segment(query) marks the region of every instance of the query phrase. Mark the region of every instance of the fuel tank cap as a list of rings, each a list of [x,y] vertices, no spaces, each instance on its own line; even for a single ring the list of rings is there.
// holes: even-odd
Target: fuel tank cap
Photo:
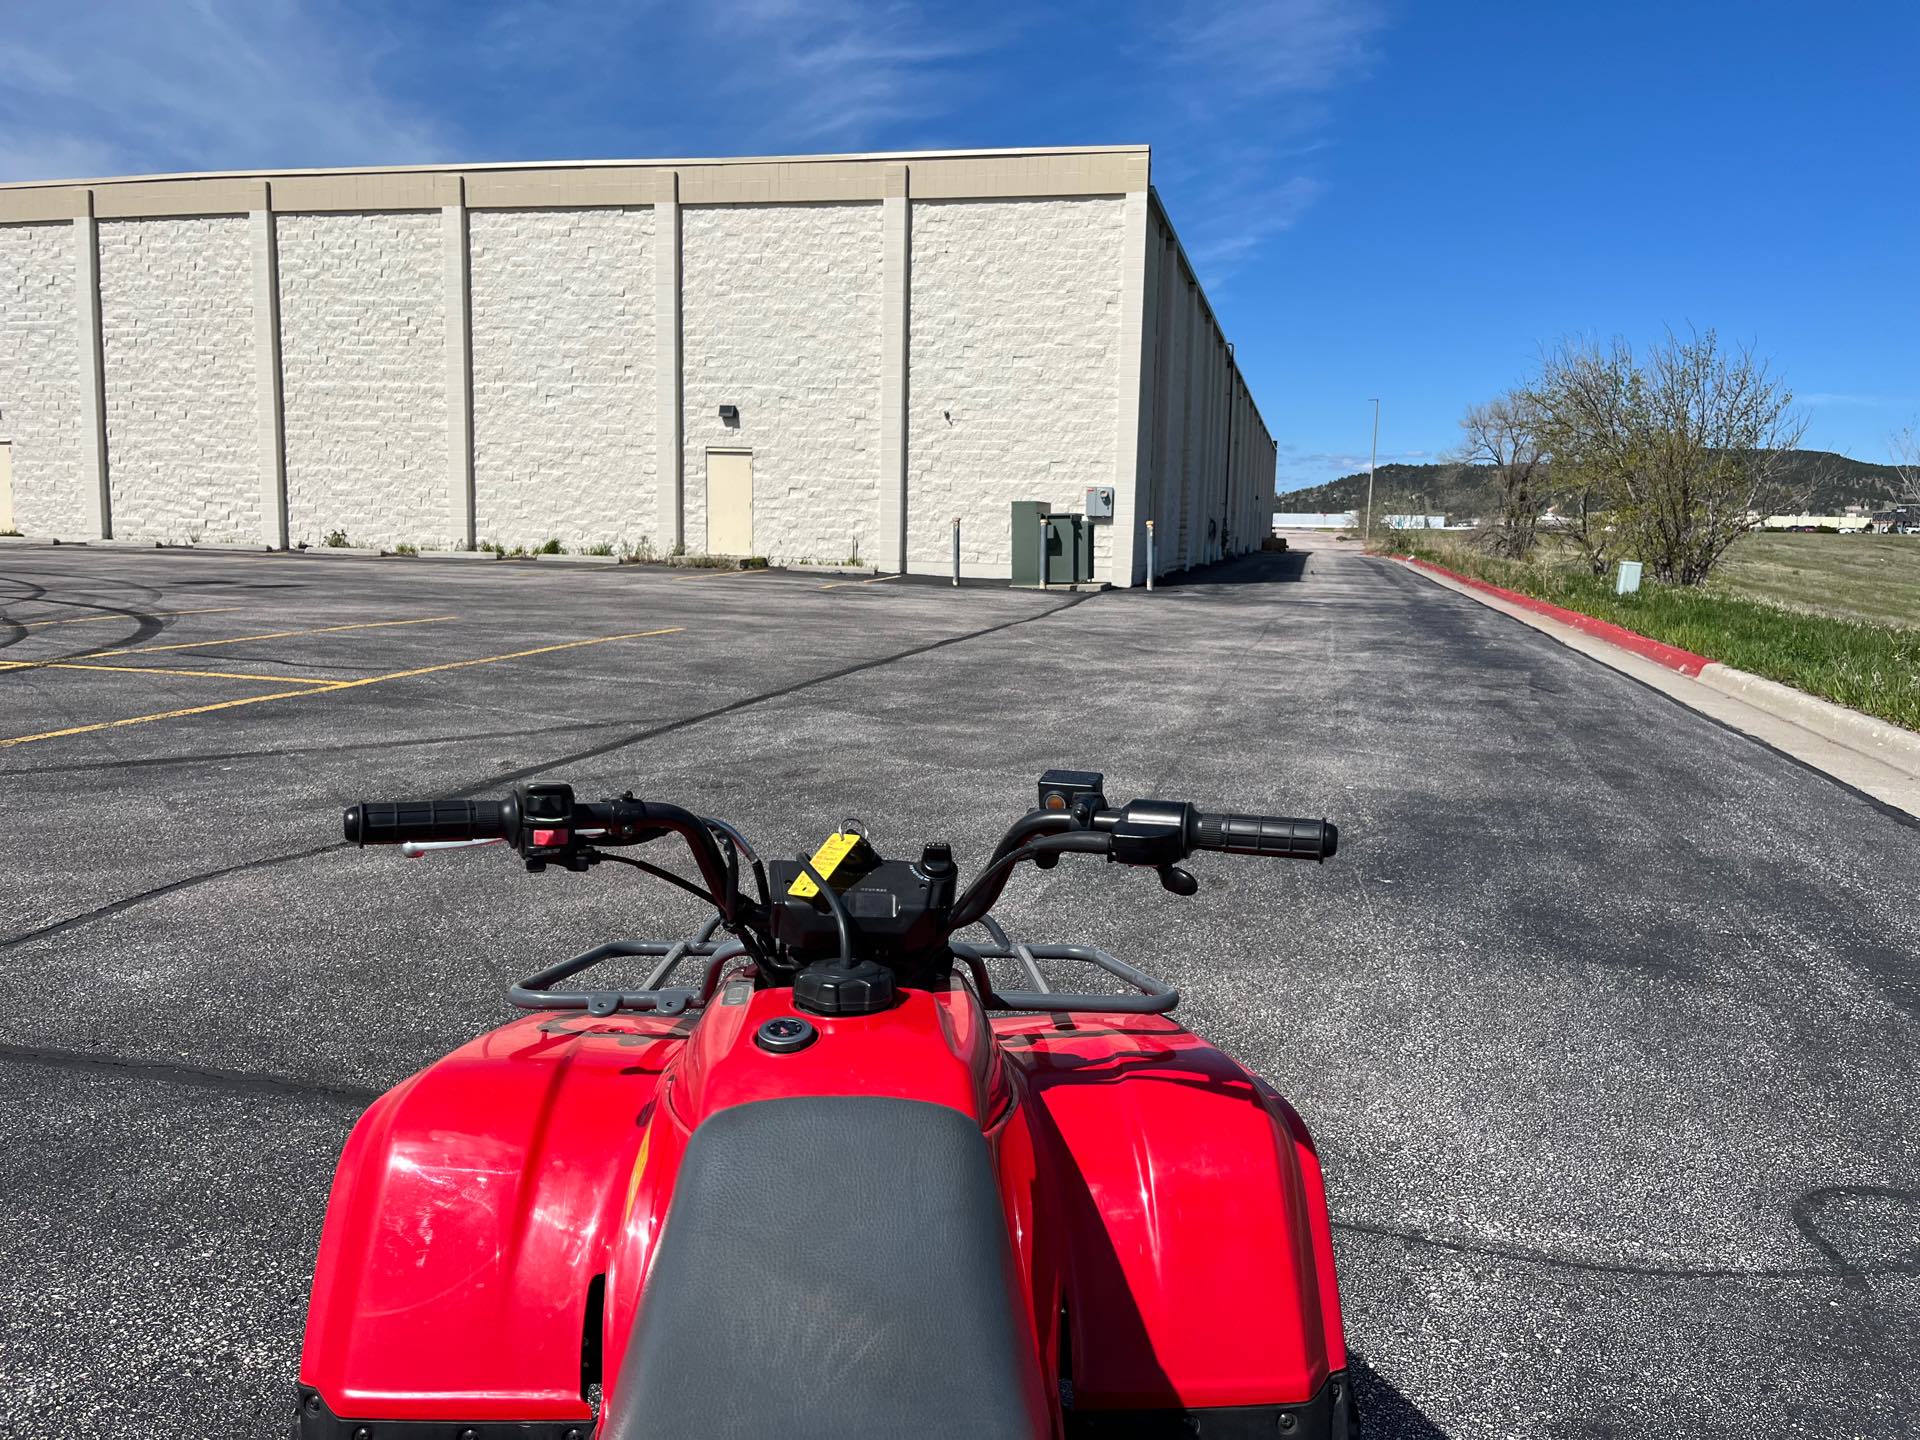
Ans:
[[[817,962],[806,967],[795,977],[793,991],[795,1006],[811,1013],[830,1016],[854,1016],[878,1013],[891,1007],[895,1001],[894,979],[891,970],[871,960],[861,960],[849,965],[833,962]]]
[[[762,1023],[756,1032],[755,1041],[762,1049],[775,1054],[793,1053],[807,1047],[818,1038],[818,1031],[809,1021],[792,1015],[770,1019]]]

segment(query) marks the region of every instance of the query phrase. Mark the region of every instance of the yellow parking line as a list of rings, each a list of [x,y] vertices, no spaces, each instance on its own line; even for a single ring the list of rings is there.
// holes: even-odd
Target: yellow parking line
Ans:
[[[120,665],[98,665],[81,662],[48,662],[43,668],[52,668],[119,673],[152,674],[174,676],[247,680],[271,684],[282,683],[323,686],[343,683],[335,677],[317,678],[238,672],[216,672],[193,669]]]
[[[302,636],[368,629],[417,625],[455,619],[452,614],[414,619],[368,622],[316,628],[288,630],[220,639],[121,648],[92,652],[89,659],[126,655],[143,655],[181,650],[196,650],[234,644]],[[13,670],[46,667],[62,663],[58,661],[0,661],[0,668]]]
[[[764,575],[774,573],[769,567],[755,567],[757,568],[732,570],[716,568],[709,569],[703,568],[692,574],[672,577],[675,581],[702,580],[721,578],[738,578],[743,576]]]
[[[827,590],[849,586],[861,586],[887,582],[903,578],[898,574],[888,574],[857,581],[839,581],[822,584],[819,588],[823,590]]]
[[[661,636],[681,632],[685,627],[671,627],[643,632],[633,632],[553,644],[512,653],[437,664],[349,681],[334,681],[304,689],[284,691],[84,725],[30,735],[0,739],[0,748],[50,739],[62,738],[151,722],[191,716],[286,699],[320,695],[412,677],[511,660],[623,640]]]
[[[136,615],[113,614],[64,619],[7,622],[26,628],[35,628],[48,626],[117,621],[123,623],[132,620],[224,613],[230,613],[247,607],[236,606],[167,612],[153,612],[149,614]]]

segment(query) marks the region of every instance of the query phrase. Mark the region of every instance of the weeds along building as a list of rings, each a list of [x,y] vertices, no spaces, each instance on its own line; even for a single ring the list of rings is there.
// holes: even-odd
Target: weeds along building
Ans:
[[[251,545],[514,546],[753,555],[945,573],[958,518],[964,574],[1008,577],[1014,564],[1013,501],[1113,513],[1090,523],[1095,577],[1126,585],[1145,578],[1147,520],[1155,521],[1157,570],[1173,570],[1251,548],[1268,529],[1275,446],[1155,193],[1146,147],[188,175],[0,185],[0,458],[16,527],[27,536]]]

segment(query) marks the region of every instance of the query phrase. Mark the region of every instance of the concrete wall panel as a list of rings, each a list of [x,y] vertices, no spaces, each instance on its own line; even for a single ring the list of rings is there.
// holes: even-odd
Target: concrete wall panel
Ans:
[[[455,544],[447,487],[448,441],[442,215],[433,211],[286,215],[278,219],[290,540],[314,545],[338,529],[355,545],[408,542],[444,548]]]
[[[1113,484],[1120,377],[1120,292],[1125,234],[1121,199],[915,202],[911,222],[911,273],[908,525],[910,570],[943,571],[951,564],[951,521],[956,514],[968,517],[962,533],[963,569],[1006,574],[1012,558],[1008,507],[1013,500],[1047,500],[1058,510],[1080,510],[1087,486]],[[1104,577],[1111,553],[1110,526],[1096,530],[1096,573]]]
[[[77,333],[78,306],[73,224],[66,222],[0,226],[0,436],[11,437],[15,524],[24,534],[43,537],[88,538],[89,513],[83,495],[81,469],[81,359]]]
[[[681,207],[685,507],[688,549],[706,549],[706,449],[737,447],[753,450],[755,549],[775,560],[841,561],[858,552],[865,558],[874,546],[880,472],[883,250],[882,205],[878,203]],[[737,426],[718,418],[721,404],[739,408]]]
[[[661,542],[656,506],[653,212],[649,207],[592,210],[474,211],[470,216],[475,501],[478,538],[531,547],[556,537],[571,551],[603,543]]]
[[[180,542],[250,543],[259,541],[262,525],[250,238],[244,215],[199,218],[104,220],[98,226],[100,308],[109,479],[115,537]]]

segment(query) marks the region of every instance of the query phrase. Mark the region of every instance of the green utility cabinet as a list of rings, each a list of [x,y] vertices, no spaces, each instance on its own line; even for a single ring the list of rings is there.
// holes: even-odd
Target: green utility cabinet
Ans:
[[[1042,539],[1044,534],[1045,583],[1056,586],[1092,580],[1094,527],[1082,514],[1052,513],[1048,501],[1021,501],[1012,503],[1011,526],[1012,582],[1015,587],[1038,587],[1041,583]]]

